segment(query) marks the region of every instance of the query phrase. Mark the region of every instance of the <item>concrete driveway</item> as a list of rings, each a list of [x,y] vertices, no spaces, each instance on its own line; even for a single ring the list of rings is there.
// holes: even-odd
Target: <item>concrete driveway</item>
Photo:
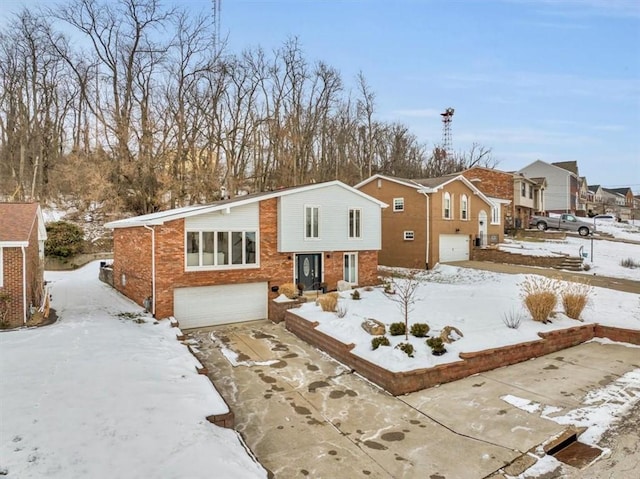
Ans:
[[[296,478],[426,478],[430,479],[481,478],[490,476],[528,451],[563,432],[567,427],[512,406],[499,398],[507,394],[558,407],[565,411],[578,408],[586,392],[607,385],[623,374],[640,366],[640,350],[613,344],[588,343],[551,355],[400,397],[391,396],[285,330],[283,323],[256,322],[187,331],[202,363],[208,368],[209,376],[235,413],[237,428],[261,463],[279,479]],[[564,472],[572,473],[570,465]]]

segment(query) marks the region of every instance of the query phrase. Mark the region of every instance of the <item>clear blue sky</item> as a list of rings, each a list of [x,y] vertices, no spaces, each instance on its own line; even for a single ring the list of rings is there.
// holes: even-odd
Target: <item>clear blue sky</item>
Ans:
[[[232,51],[259,45],[270,51],[288,38],[297,35],[309,61],[322,60],[340,70],[347,86],[353,88],[355,75],[361,70],[376,93],[377,115],[382,120],[406,122],[419,139],[432,145],[442,138],[441,112],[448,107],[456,108],[452,124],[453,150],[467,150],[474,141],[492,149],[501,170],[516,170],[537,159],[549,162],[577,160],[581,173],[589,183],[615,187],[630,186],[640,194],[640,0],[222,0],[221,29]],[[0,17],[24,4],[44,4],[45,0],[6,0],[0,8]],[[210,0],[185,0],[183,4],[197,10],[212,8]]]

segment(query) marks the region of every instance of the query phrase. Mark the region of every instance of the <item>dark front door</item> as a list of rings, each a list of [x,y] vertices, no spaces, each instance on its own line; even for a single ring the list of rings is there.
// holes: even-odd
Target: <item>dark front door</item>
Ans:
[[[304,290],[316,290],[320,289],[321,275],[321,254],[297,254],[296,257],[297,261],[296,270],[296,283],[304,285]]]

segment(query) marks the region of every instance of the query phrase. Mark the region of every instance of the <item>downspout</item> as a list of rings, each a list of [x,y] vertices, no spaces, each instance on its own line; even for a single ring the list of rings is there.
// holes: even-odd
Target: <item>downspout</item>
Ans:
[[[429,268],[429,259],[430,237],[430,208],[429,195],[423,191],[419,191],[424,195],[426,199],[426,245],[425,264],[427,271]]]
[[[26,273],[26,253],[25,246],[21,246],[22,256],[22,270],[23,282],[22,286],[23,300],[23,322],[26,326],[27,320],[27,307],[26,300],[27,302],[26,288],[27,284]]]
[[[155,317],[156,309],[156,283],[155,260],[155,228],[150,227],[144,224],[143,227],[151,231],[151,259],[152,263],[151,267],[152,281],[152,316]]]

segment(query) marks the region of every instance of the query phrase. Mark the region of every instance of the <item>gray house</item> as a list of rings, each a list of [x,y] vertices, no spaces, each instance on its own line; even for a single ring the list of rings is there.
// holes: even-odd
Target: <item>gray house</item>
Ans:
[[[576,213],[580,208],[580,180],[578,169],[577,162],[573,161],[569,162],[549,163],[539,160],[537,160],[532,163],[519,170],[518,173],[529,178],[538,178],[543,177],[546,179],[545,198],[545,207],[547,212],[554,213]]]

